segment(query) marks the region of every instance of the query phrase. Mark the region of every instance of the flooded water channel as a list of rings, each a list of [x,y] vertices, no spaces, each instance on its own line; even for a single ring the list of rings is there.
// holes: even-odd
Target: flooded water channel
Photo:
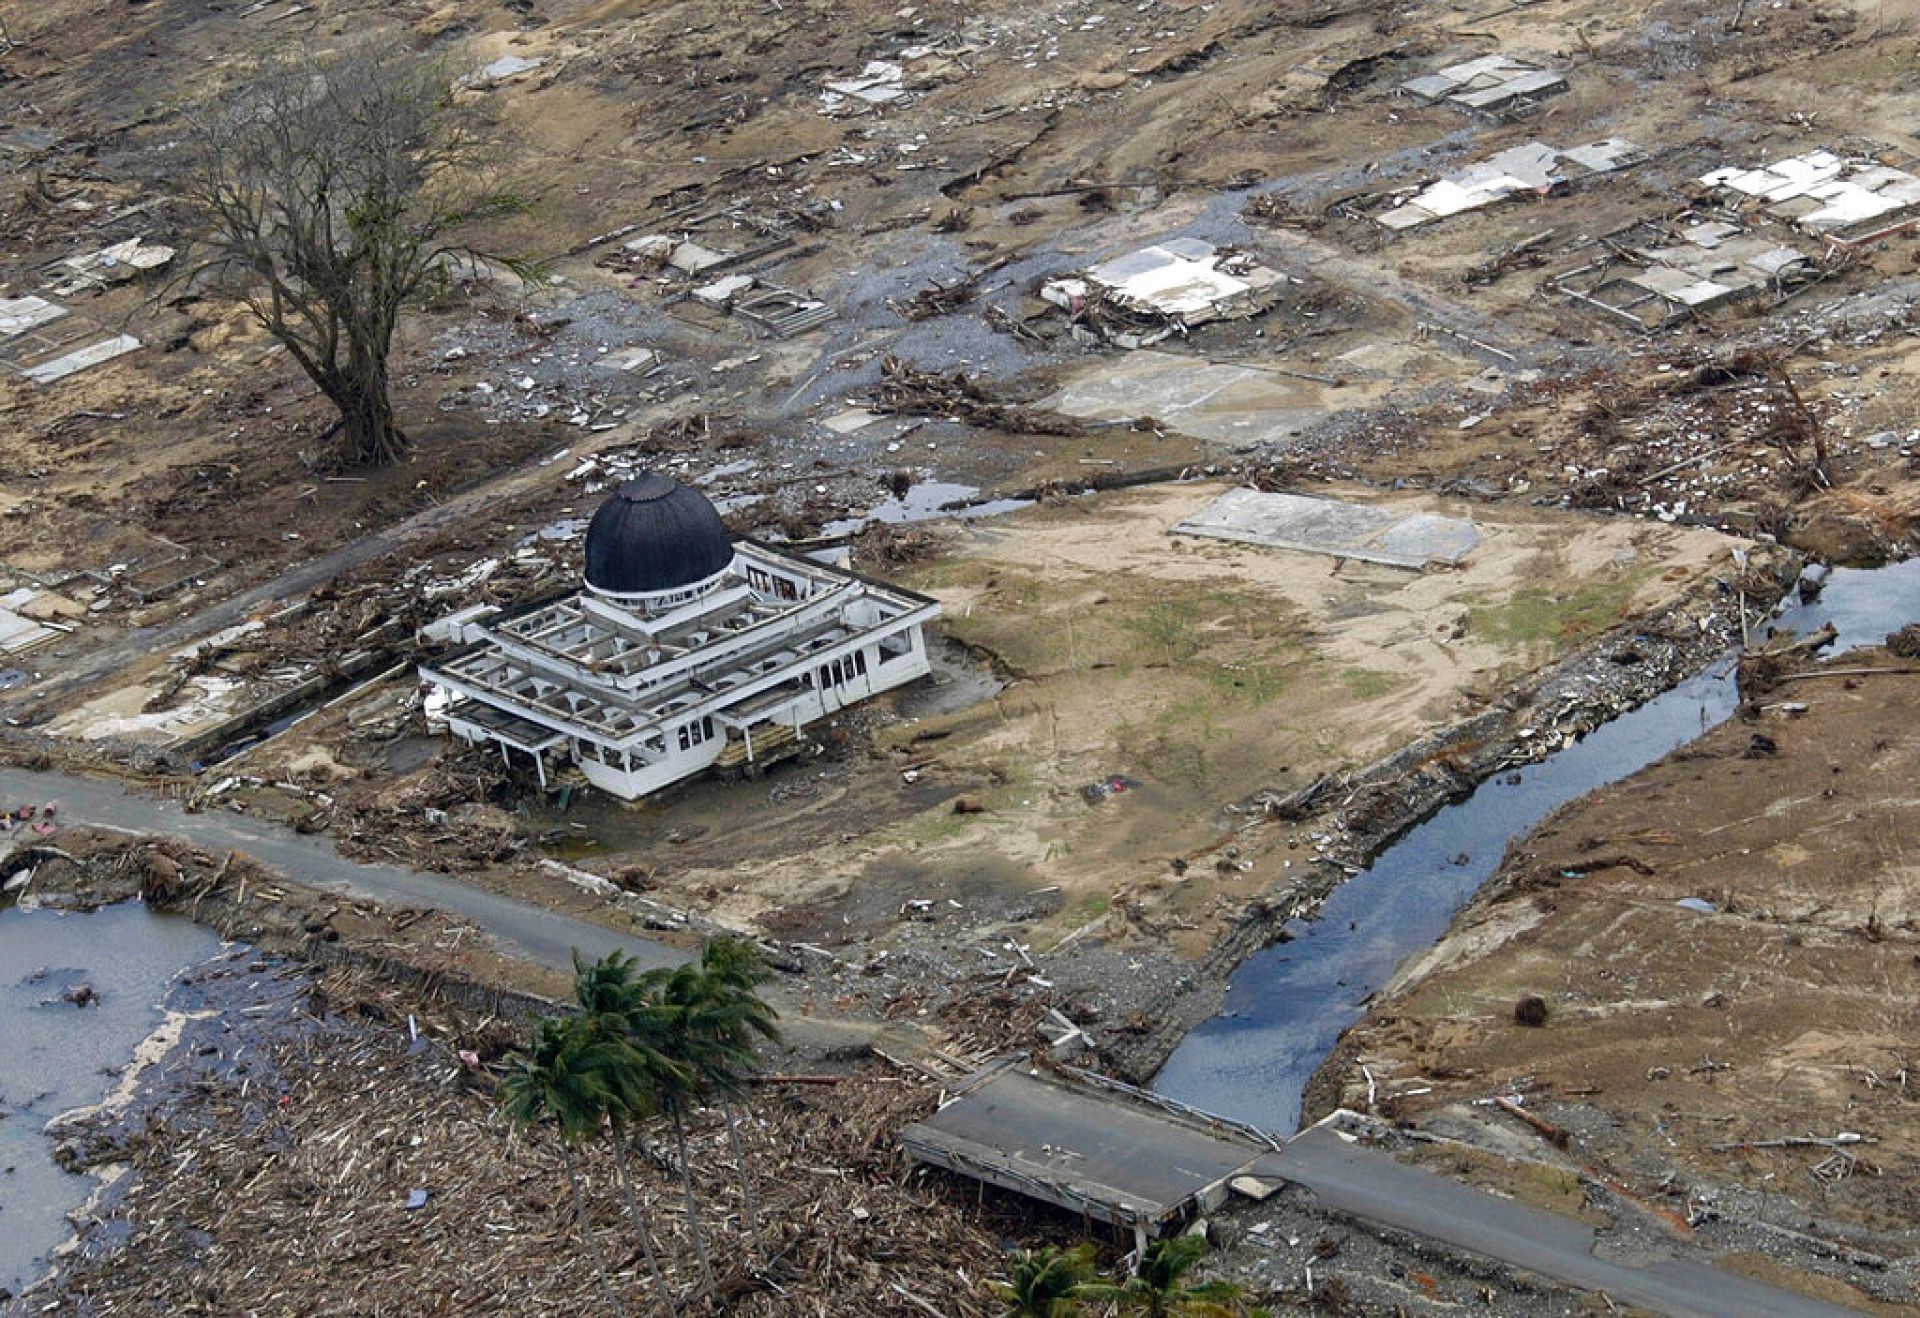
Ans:
[[[1738,704],[1731,657],[1537,764],[1489,781],[1463,802],[1441,809],[1332,894],[1318,920],[1290,924],[1292,939],[1255,954],[1234,974],[1222,1011],[1188,1035],[1156,1077],[1155,1089],[1168,1097],[1278,1133],[1292,1133],[1300,1123],[1303,1088],[1345,1030],[1362,1016],[1368,996],[1386,984],[1403,961],[1437,943],[1456,913],[1495,872],[1510,840],[1530,830],[1560,805],[1632,773],[1729,718]],[[1817,601],[1787,606],[1772,625],[1803,635],[1831,620],[1840,638],[1828,653],[1873,644],[1920,616],[1920,559],[1878,569],[1834,571]]]
[[[88,1199],[95,1182],[60,1170],[51,1159],[53,1141],[42,1132],[46,1123],[63,1112],[102,1101],[140,1044],[162,1022],[161,1004],[178,974],[217,951],[217,936],[184,918],[156,915],[136,901],[84,914],[0,907],[0,1291],[18,1291],[37,1276],[48,1253],[72,1233],[65,1215]],[[84,997],[82,986],[88,986],[98,998],[83,1007],[61,997]]]

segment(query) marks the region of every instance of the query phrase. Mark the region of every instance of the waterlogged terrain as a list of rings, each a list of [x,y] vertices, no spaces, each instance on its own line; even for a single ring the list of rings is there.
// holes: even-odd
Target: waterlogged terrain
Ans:
[[[1188,1035],[1157,1076],[1156,1088],[1169,1097],[1279,1133],[1291,1133],[1300,1122],[1303,1089],[1337,1041],[1403,961],[1439,940],[1455,914],[1494,873],[1508,845],[1566,802],[1633,773],[1730,717],[1738,700],[1731,665],[1725,661],[1541,762],[1487,783],[1464,802],[1440,810],[1331,895],[1319,919],[1290,926],[1291,938],[1250,958],[1235,975],[1222,1013]],[[1872,645],[1920,615],[1920,559],[1879,569],[1835,571],[1817,601],[1787,608],[1773,626],[1804,635],[1831,621],[1840,633],[1835,649]]]
[[[115,1085],[114,1078],[163,1018],[161,1005],[179,974],[217,949],[217,937],[188,920],[154,914],[134,901],[83,914],[0,906],[0,1289],[17,1292],[37,1275],[46,1256],[71,1232],[66,1214],[87,1200],[93,1181],[62,1171],[52,1160],[53,1141],[42,1131],[49,1120],[71,1109],[99,1102]]]

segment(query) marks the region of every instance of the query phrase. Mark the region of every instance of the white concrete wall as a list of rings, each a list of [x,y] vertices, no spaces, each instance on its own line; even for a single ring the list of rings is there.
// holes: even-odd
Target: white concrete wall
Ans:
[[[907,653],[883,663],[877,640],[856,649],[866,656],[867,671],[833,687],[807,689],[765,714],[753,727],[785,726],[802,728],[881,693],[904,685],[930,673],[931,667],[922,627],[915,625],[898,634],[911,643]],[[727,744],[724,732],[716,725],[716,735],[685,750],[679,750],[675,728],[666,729],[667,753],[660,760],[625,770],[584,755],[575,755],[572,760],[590,784],[623,799],[634,800],[709,769]],[[496,739],[484,729],[456,718],[449,718],[449,731],[472,744],[497,745]],[[833,650],[828,660],[809,655],[804,671],[817,679],[819,669],[835,657],[850,659],[853,651]],[[792,669],[778,676],[791,678]]]

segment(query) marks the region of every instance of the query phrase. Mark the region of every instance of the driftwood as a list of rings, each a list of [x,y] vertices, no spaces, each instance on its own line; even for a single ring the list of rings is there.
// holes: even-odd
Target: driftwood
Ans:
[[[998,402],[960,369],[944,373],[922,369],[890,354],[882,360],[882,379],[869,407],[878,413],[954,418],[979,427],[1017,433],[1074,436],[1084,433],[1084,427],[1074,419],[1057,414]]]
[[[1762,647],[1747,650],[1740,657],[1737,670],[1737,685],[1743,699],[1751,702],[1782,681],[1795,660],[1802,659],[1831,644],[1837,637],[1837,628],[1829,623],[1806,637],[1772,642]]]
[[[1571,1136],[1567,1130],[1528,1111],[1510,1099],[1497,1096],[1492,1101],[1495,1107],[1521,1121],[1544,1137],[1557,1148],[1565,1149],[1571,1146]]]
[[[493,1091],[519,1031],[499,1019],[462,1012],[359,970],[271,975],[287,1005],[213,1040],[220,1053],[171,1102],[88,1139],[100,1158],[130,1162],[136,1175],[110,1215],[141,1224],[66,1264],[60,1290],[101,1315],[193,1311],[217,1293],[222,1313],[604,1312],[593,1268],[585,1265],[560,1143],[545,1131],[516,1135],[502,1117]],[[1036,1246],[1057,1226],[1030,1220],[1024,1203],[903,1162],[893,1135],[934,1110],[947,1076],[900,1072],[871,1060],[846,1074],[768,1073],[741,1107],[740,1134],[758,1191],[760,1232],[751,1230],[723,1114],[700,1111],[688,1124],[693,1174],[726,1313],[751,1316],[927,1312],[947,1318],[983,1318],[992,1308],[983,1282],[1003,1269],[1005,1240]],[[668,1139],[648,1135],[628,1160],[639,1207],[681,1314],[707,1315]],[[598,1140],[578,1154],[591,1222],[630,1314],[663,1313],[624,1206],[608,1144]],[[989,992],[952,1047],[1005,1047],[1005,1030],[1028,1030],[1038,1005]]]

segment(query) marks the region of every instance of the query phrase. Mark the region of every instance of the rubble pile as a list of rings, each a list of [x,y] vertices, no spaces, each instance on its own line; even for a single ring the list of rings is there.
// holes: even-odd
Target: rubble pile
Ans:
[[[454,742],[445,747],[428,766],[404,777],[356,784],[339,792],[333,831],[344,854],[406,862],[425,869],[456,873],[512,859],[526,849],[530,840],[520,834],[512,814],[488,803],[504,796],[510,780],[498,756]]]
[[[1202,240],[1176,237],[1093,266],[1080,275],[1046,281],[1039,290],[1039,298],[1067,312],[1075,337],[1088,342],[1108,342],[1129,350],[1150,346],[1212,321],[1254,318],[1281,299],[1288,277],[1262,264],[1253,254],[1220,249]]]
[[[944,373],[919,367],[890,354],[881,363],[882,378],[869,405],[872,411],[884,414],[937,417],[963,421],[980,428],[1025,434],[1072,436],[1084,433],[1080,422],[1055,414],[1000,402],[963,370],[957,369]]]
[[[239,1310],[357,1314],[416,1307],[427,1293],[452,1311],[514,1311],[560,1303],[596,1312],[601,1302],[593,1269],[583,1263],[564,1155],[550,1134],[514,1135],[493,1096],[514,1032],[497,1019],[456,1011],[359,972],[280,972],[237,1034],[194,1021],[164,1089],[104,1128],[71,1131],[68,1157],[75,1163],[128,1162],[135,1176],[60,1279],[60,1289],[102,1315],[192,1308],[210,1296]],[[823,1311],[986,1313],[983,1281],[1001,1265],[1001,1233],[1023,1231],[998,1204],[980,1211],[960,1183],[904,1166],[891,1134],[934,1108],[940,1085],[919,1072],[869,1062],[850,1073],[771,1075],[742,1104],[741,1136],[758,1197],[760,1234],[751,1232],[721,1115],[701,1112],[688,1126],[695,1188],[727,1312],[752,1315]],[[630,1155],[636,1197],[669,1284],[692,1313],[706,1313],[673,1162],[656,1130]],[[589,1143],[579,1156],[591,1223],[629,1306],[644,1309],[651,1289],[606,1147]],[[125,1248],[167,1267],[120,1267]],[[376,1257],[380,1266],[337,1267],[338,1260]],[[130,1244],[115,1233],[118,1222],[137,1223]]]
[[[1760,353],[1737,353],[1724,358],[1710,353],[1661,365],[1652,384],[1609,391],[1597,389],[1567,438],[1540,447],[1546,462],[1559,464],[1566,506],[1650,514],[1664,521],[1718,516],[1740,503],[1788,502],[1830,483],[1831,440],[1780,361]]]

